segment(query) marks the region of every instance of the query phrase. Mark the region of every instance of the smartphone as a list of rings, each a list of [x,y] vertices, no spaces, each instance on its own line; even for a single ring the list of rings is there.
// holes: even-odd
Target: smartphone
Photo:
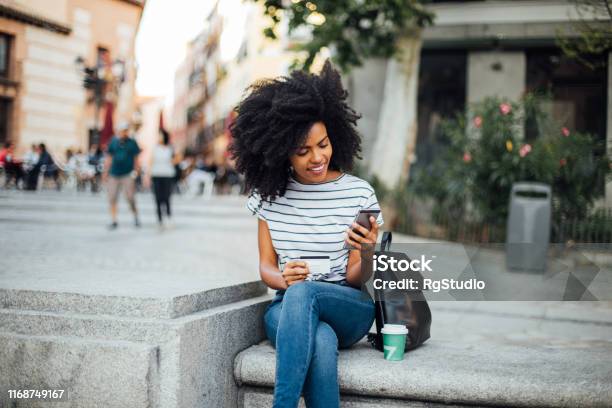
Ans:
[[[371,229],[371,224],[369,218],[373,216],[376,220],[380,213],[380,209],[365,209],[359,211],[359,212],[353,221],[369,230]],[[345,242],[343,249],[354,249],[352,246]],[[359,231],[353,230],[356,234],[363,236]]]

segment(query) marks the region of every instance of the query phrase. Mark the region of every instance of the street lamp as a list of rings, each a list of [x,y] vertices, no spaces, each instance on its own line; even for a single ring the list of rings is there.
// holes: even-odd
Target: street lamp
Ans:
[[[88,103],[94,102],[95,111],[94,112],[94,118],[93,135],[91,135],[91,142],[98,144],[100,135],[99,122],[100,111],[105,101],[112,100],[112,95],[118,94],[118,88],[125,80],[125,62],[119,59],[115,59],[111,64],[107,65],[100,63],[91,66],[87,66],[83,57],[79,56],[75,59],[75,67],[78,73],[82,76],[83,86],[86,90],[91,91],[91,97],[87,100]]]

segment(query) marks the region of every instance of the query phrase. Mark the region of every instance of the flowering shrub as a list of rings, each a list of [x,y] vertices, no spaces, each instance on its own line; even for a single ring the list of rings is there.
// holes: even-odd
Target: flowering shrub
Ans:
[[[439,151],[434,162],[414,174],[410,183],[410,189],[415,193],[433,198],[436,204],[434,211],[444,212],[454,217],[465,215],[470,206],[474,209],[473,215],[484,221],[494,223],[504,222],[507,216],[509,196],[512,184],[519,181],[539,181],[553,186],[553,212],[556,218],[577,218],[586,216],[595,199],[602,195],[604,180],[610,173],[610,163],[605,151],[605,145],[589,135],[578,133],[554,121],[541,110],[542,99],[528,93],[520,102],[509,102],[492,97],[470,107],[470,113],[442,123],[442,133],[448,145]],[[531,139],[527,140],[524,136],[527,127],[533,130]]]

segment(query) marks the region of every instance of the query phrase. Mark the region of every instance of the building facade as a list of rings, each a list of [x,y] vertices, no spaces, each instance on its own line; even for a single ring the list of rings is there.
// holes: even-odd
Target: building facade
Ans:
[[[204,28],[188,45],[186,56],[175,73],[175,81],[174,98],[171,123],[172,127],[173,141],[177,146],[194,151],[202,151],[207,143],[212,139],[211,130],[211,122],[213,114],[211,99],[216,92],[218,84],[224,75],[224,69],[220,59],[220,38],[223,27],[223,19],[218,10],[218,4],[216,4],[203,23]]]
[[[10,140],[17,144],[18,153],[23,153],[31,144],[45,142],[53,154],[61,158],[67,148],[88,148],[95,130],[101,130],[106,122],[130,119],[134,109],[134,84],[136,73],[134,61],[134,40],[144,5],[144,0],[0,0],[0,141]],[[105,78],[106,87],[99,92],[102,96],[96,105],[92,92],[84,87],[85,67],[96,69],[97,76]]]
[[[290,42],[285,25],[279,29],[280,42],[265,38],[263,31],[269,24],[259,4],[237,1],[232,13],[222,14],[218,3],[206,20],[206,28],[189,46],[187,56],[177,71],[175,78],[175,97],[172,122],[178,125],[173,128],[173,133],[177,135],[186,134],[186,147],[191,150],[211,156],[218,165],[224,165],[227,158],[226,149],[230,140],[227,128],[233,117],[233,110],[250,84],[262,78],[270,78],[286,74],[293,57],[289,50]],[[231,38],[235,43],[228,56],[226,42],[226,34],[231,30]],[[241,29],[237,36],[235,29],[238,25]]]
[[[436,153],[438,131],[441,120],[465,111],[466,107],[487,97],[496,97],[517,100],[527,91],[547,91],[553,96],[549,111],[553,117],[572,130],[591,133],[612,147],[612,62],[612,53],[595,57],[597,69],[591,69],[564,56],[557,43],[558,35],[571,35],[569,20],[577,18],[575,6],[568,1],[520,1],[508,2],[500,1],[438,1],[429,7],[436,13],[435,25],[424,30],[418,74],[417,131],[414,140],[409,140],[407,154],[411,169],[430,163]],[[385,79],[387,60],[371,60],[364,67],[354,71],[349,81],[353,103],[364,116],[359,125],[364,136],[364,154],[367,167],[375,166],[376,158],[372,157],[375,140],[383,135],[378,134],[380,102],[384,97]],[[612,207],[612,184],[601,188],[606,190],[605,206]]]

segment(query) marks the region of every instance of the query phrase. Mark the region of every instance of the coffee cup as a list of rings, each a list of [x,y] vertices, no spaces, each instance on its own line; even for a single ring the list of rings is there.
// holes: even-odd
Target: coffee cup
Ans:
[[[404,356],[406,337],[408,333],[408,329],[404,325],[398,324],[385,324],[381,331],[383,337],[384,359],[391,361],[399,361],[403,360]]]

